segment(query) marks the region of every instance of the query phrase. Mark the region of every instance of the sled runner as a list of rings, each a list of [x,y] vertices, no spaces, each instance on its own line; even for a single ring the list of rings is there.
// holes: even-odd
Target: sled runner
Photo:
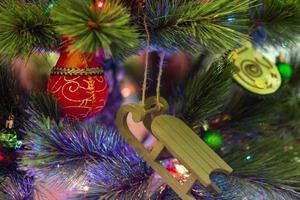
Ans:
[[[203,141],[181,120],[173,116],[164,114],[168,111],[168,103],[162,98],[160,98],[161,105],[157,106],[155,99],[155,96],[147,99],[144,108],[141,106],[133,104],[128,104],[121,107],[117,115],[117,123],[119,131],[125,139],[137,152],[167,183],[183,200],[191,200],[195,199],[190,193],[191,190],[194,184],[198,181],[205,187],[211,188],[216,192],[220,192],[220,189],[211,181],[210,176],[212,172],[221,172],[229,175],[232,171],[232,168],[224,161]],[[183,184],[177,181],[160,162],[160,155],[165,149],[172,154],[172,156],[176,158],[188,169],[191,174],[187,181]],[[129,129],[127,123],[127,117],[130,112],[135,122],[143,122],[146,128],[156,137],[157,141],[153,144],[153,148],[150,150],[146,149],[136,138]]]

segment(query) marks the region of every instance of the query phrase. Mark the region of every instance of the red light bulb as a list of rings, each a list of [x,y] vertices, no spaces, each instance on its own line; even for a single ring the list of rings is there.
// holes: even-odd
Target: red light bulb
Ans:
[[[101,1],[101,0],[97,2],[97,7],[101,9],[104,7],[104,1]]]
[[[0,161],[4,161],[5,160],[5,156],[1,151],[0,153]]]

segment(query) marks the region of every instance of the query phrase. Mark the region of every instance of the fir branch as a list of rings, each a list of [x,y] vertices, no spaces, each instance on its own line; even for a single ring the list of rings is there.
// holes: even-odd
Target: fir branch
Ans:
[[[19,172],[14,169],[0,169],[1,172],[0,177],[0,199],[15,200],[25,199],[28,200],[33,200],[34,186],[33,182],[33,178],[23,174],[23,173]]]
[[[101,47],[107,53],[116,56],[117,52],[127,51],[125,49],[132,49],[137,45],[139,36],[135,28],[129,25],[130,16],[128,10],[117,0],[112,0],[106,1],[104,7],[100,10],[95,6],[92,0],[66,0],[62,1],[59,1],[51,13],[53,19],[57,24],[56,29],[60,34],[65,35],[74,39],[74,42],[70,49],[73,50],[78,49],[83,52],[88,52],[97,53]]]
[[[267,137],[263,139],[259,139],[251,142],[243,146],[236,146],[229,152],[222,157],[229,163],[229,164],[234,170],[234,174],[241,177],[246,177],[250,179],[262,182],[266,182],[279,187],[292,188],[300,192],[300,170],[299,162],[300,150],[299,145],[296,144],[293,138],[289,137],[281,137],[275,132],[272,137]]]
[[[129,151],[125,149],[123,149],[114,152],[113,155],[97,165],[93,165],[88,169],[88,173],[93,184],[90,188],[88,194],[80,195],[74,198],[77,199],[82,199],[84,195],[84,199],[132,199],[130,200],[146,199],[146,190],[148,185],[148,181],[152,171],[140,157],[133,151]]]
[[[287,188],[282,187],[278,188],[269,183],[254,181],[250,179],[232,176],[226,176],[221,174],[217,174],[212,177],[213,181],[218,185],[222,192],[218,194],[214,194],[210,192],[203,186],[197,183],[191,191],[191,193],[196,199],[200,200],[204,199],[215,200],[232,200],[253,199],[284,200],[294,200],[299,199],[300,195],[296,192]],[[178,196],[170,187],[166,187],[164,190],[160,190],[152,196],[151,200],[163,199],[164,200],[181,200]]]
[[[296,192],[283,187],[278,188],[270,184],[263,181],[254,181],[249,178],[244,178],[232,176],[216,175],[213,178],[217,185],[221,188],[222,192],[221,194],[210,194],[206,192],[202,193],[201,187],[195,188],[192,193],[197,196],[204,197],[208,199],[217,200],[223,200],[242,199],[246,198],[247,199],[270,199],[275,200],[286,199],[295,200],[299,198],[299,194]]]
[[[193,126],[194,125],[198,125],[202,123],[206,120],[210,120],[214,118],[220,114],[226,100],[229,96],[229,91],[231,83],[231,64],[227,60],[223,58],[214,62],[209,69],[201,69],[188,81],[184,91],[183,97],[179,100],[180,104],[179,108],[177,112],[179,116],[183,118],[186,122]]]
[[[258,28],[263,27],[267,34],[267,39],[263,42],[272,45],[282,45],[282,43],[287,42],[295,43],[300,33],[300,20],[299,22],[300,14],[300,0],[261,0],[261,4],[254,9],[252,13],[252,18],[251,22],[253,22],[252,26],[252,30],[256,31]]]
[[[0,6],[0,53],[4,54],[8,54],[10,56],[29,56],[34,51],[42,49],[43,50],[48,50],[53,48],[56,40],[56,35],[54,29],[53,24],[49,16],[45,12],[45,8],[44,4],[40,3],[28,3],[24,4],[17,0],[3,0]]]
[[[199,48],[199,44],[203,45],[213,52],[223,52],[224,50],[233,49],[242,44],[248,40],[248,35],[241,33],[247,31],[247,13],[251,5],[249,0],[222,0],[206,2],[175,0],[161,0],[155,1],[147,0],[145,12],[148,27],[151,33],[151,38],[154,46],[162,47],[167,50],[173,48],[178,49],[182,49],[188,52],[195,53]],[[231,16],[235,16],[234,20],[229,20]]]
[[[243,134],[255,131],[257,133],[264,133],[262,134],[271,133],[277,128],[273,125],[277,120],[279,116],[280,108],[284,100],[288,99],[288,96],[281,95],[279,99],[279,95],[272,98],[267,99],[263,99],[252,96],[246,93],[239,88],[238,88],[231,98],[223,112],[222,115],[226,115],[230,116],[230,121],[227,122],[225,126],[233,133],[239,133]]]
[[[296,89],[300,87],[300,80],[298,76],[299,76],[300,72],[300,48],[298,47],[299,48],[292,49],[289,54],[290,56],[289,60],[286,62],[289,64],[293,67],[293,75],[288,83],[291,87]]]
[[[298,95],[299,93],[299,89],[293,88],[292,88],[288,86],[286,88],[285,98],[283,97],[280,98],[280,103],[277,104],[277,112],[273,114],[277,114],[277,118],[275,118],[276,120],[270,122],[270,123],[273,128],[272,130],[267,130],[273,134],[271,131],[275,129],[278,132],[284,134],[288,134],[299,135],[300,133],[300,103],[300,99]]]
[[[121,148],[128,148],[119,134],[115,131],[102,128],[95,123],[90,123],[80,124],[78,123],[65,121],[58,124],[48,119],[36,117],[31,119],[26,128],[27,135],[24,139],[23,143],[25,147],[20,153],[19,165],[23,169],[33,173],[43,180],[44,178],[50,183],[56,185],[64,184],[70,187],[75,187],[80,185],[85,179],[88,176],[83,172],[89,164],[91,162],[100,162],[109,157],[116,151]]]
[[[32,107],[32,111],[36,112],[41,117],[49,117],[50,119],[54,119],[57,123],[62,117],[62,113],[60,108],[56,99],[52,94],[46,93],[36,93],[31,96]]]
[[[296,50],[298,49],[293,49],[290,54],[290,58],[288,63],[293,67],[293,75],[289,81],[284,84],[286,84],[284,88],[284,95],[279,99],[283,99],[282,102],[278,108],[279,108],[277,121],[276,121],[271,125],[276,126],[278,132],[288,133],[292,133],[298,135],[300,134],[300,100],[299,96],[300,82],[299,78],[300,70],[300,62],[299,51]]]
[[[5,122],[10,114],[14,115],[14,126],[18,131],[23,129],[24,123],[30,116],[25,110],[29,104],[29,96],[25,90],[21,88],[20,83],[15,75],[15,71],[12,71],[12,67],[9,63],[7,59],[0,55],[0,128],[5,128]]]

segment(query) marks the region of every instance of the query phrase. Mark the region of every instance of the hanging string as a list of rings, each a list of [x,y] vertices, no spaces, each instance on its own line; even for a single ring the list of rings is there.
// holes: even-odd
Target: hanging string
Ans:
[[[156,97],[157,105],[160,106],[160,94],[161,80],[163,72],[163,67],[165,55],[165,54],[164,50],[160,55],[159,74],[158,72],[157,82],[156,93]]]
[[[145,102],[146,94],[148,74],[149,60],[149,56],[150,40],[150,36],[149,31],[147,26],[146,17],[145,15],[144,20],[144,24],[147,37],[146,44],[147,42],[146,51],[145,65],[144,78],[142,90],[142,99],[141,106],[143,107],[145,106]]]
[[[144,107],[145,105],[146,94],[147,84],[148,75],[149,61],[149,56],[150,40],[150,36],[146,20],[146,15],[144,18],[144,25],[147,38],[146,43],[146,48],[145,63],[145,67],[143,84],[142,89],[142,97],[141,106]],[[156,96],[156,101],[158,106],[160,106],[160,94],[161,80],[163,72],[163,67],[165,55],[165,54],[164,50],[160,55],[159,71],[157,79]]]

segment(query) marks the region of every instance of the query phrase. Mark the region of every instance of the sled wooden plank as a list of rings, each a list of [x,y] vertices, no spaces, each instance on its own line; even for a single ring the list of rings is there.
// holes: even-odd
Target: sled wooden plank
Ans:
[[[185,194],[189,194],[190,192],[197,180],[197,177],[195,175],[191,174],[189,178],[188,176],[187,182],[186,182],[182,185],[182,189]]]
[[[198,155],[203,157],[209,164],[217,170],[228,174],[232,172],[232,168],[213,150],[201,139],[183,122],[179,119],[171,116],[168,116],[172,118],[172,120],[179,122],[174,124],[177,126],[173,128],[180,129],[181,131],[181,135],[180,133],[181,139],[186,141],[187,143],[190,142],[190,146],[197,148],[194,150],[198,151]],[[200,154],[199,155],[199,150],[200,149],[204,152]],[[193,134],[182,134],[183,133],[187,133],[189,132]],[[164,116],[168,117],[167,115]]]
[[[156,160],[160,154],[164,149],[164,146],[161,142],[157,141],[156,141],[152,150],[151,153],[150,153],[153,160]]]
[[[184,134],[191,130],[187,130],[185,129],[189,127],[184,127],[179,124],[176,123],[175,127],[174,125],[174,129],[176,129],[178,133],[177,136],[179,140],[185,143],[188,143],[191,149],[196,152],[200,150],[203,153],[196,155],[196,153],[191,155],[195,156],[200,156],[201,156],[202,160],[198,160],[200,159],[197,157],[196,157],[197,163],[202,165],[204,164],[200,162],[204,159],[209,167],[208,171],[210,171],[211,168],[215,168],[219,166],[217,164],[216,162],[211,156],[208,152],[207,154],[204,148],[206,148],[202,145],[199,145],[198,141],[196,141],[200,139],[198,137],[193,131],[193,134]]]
[[[209,174],[216,170],[226,172],[224,173],[229,173],[233,170],[212,150],[187,126],[180,120],[174,117],[166,115],[160,115],[154,118],[154,121],[151,120],[150,115],[147,117],[149,127],[158,140],[158,142],[153,145],[153,150],[151,151],[147,150],[135,137],[128,128],[127,119],[128,113],[132,113],[134,122],[139,122],[144,120],[147,115],[145,110],[138,106],[133,104],[129,104],[122,107],[117,114],[117,123],[119,131],[125,139],[137,152],[166,182],[183,200],[196,200],[190,193],[193,186],[198,180],[206,187],[211,187],[218,192],[218,188],[210,179]],[[166,149],[175,157],[190,171],[191,175],[184,184],[179,183],[159,161],[157,158],[164,149]]]
[[[133,120],[137,122],[143,118],[143,113],[138,113],[141,111],[135,104],[129,104],[124,106],[118,111],[117,116],[117,125],[119,131],[126,141],[128,143],[133,147],[142,158],[146,161],[148,165],[152,167],[153,170],[157,172],[172,189],[184,200],[196,200],[191,194],[187,193],[182,189],[183,187],[160,162],[156,159],[159,154],[164,148],[165,146],[159,141],[154,145],[153,152],[147,150],[137,139],[131,132],[128,127],[127,120],[128,113],[132,113],[137,114],[136,119]]]
[[[197,155],[190,145],[185,143],[180,138],[179,134],[186,134],[181,132],[176,132],[179,130],[173,129],[175,125],[170,125],[167,121],[163,120],[159,115],[158,117],[154,119],[151,127],[154,135],[158,138],[158,140],[165,144],[166,149],[186,167],[192,174],[197,172],[197,177],[202,184],[207,187],[211,185],[211,181],[209,176],[211,167],[205,162],[200,162],[204,160],[200,157],[197,157]],[[192,170],[196,168],[198,170]]]
[[[205,143],[183,122],[179,119],[172,116],[166,115],[160,115],[154,119],[152,123],[151,128],[155,137],[161,142],[165,145],[166,149],[184,165],[204,186],[213,188],[217,191],[219,191],[210,179],[210,174],[215,171],[221,171],[225,173],[231,173],[232,169]]]

